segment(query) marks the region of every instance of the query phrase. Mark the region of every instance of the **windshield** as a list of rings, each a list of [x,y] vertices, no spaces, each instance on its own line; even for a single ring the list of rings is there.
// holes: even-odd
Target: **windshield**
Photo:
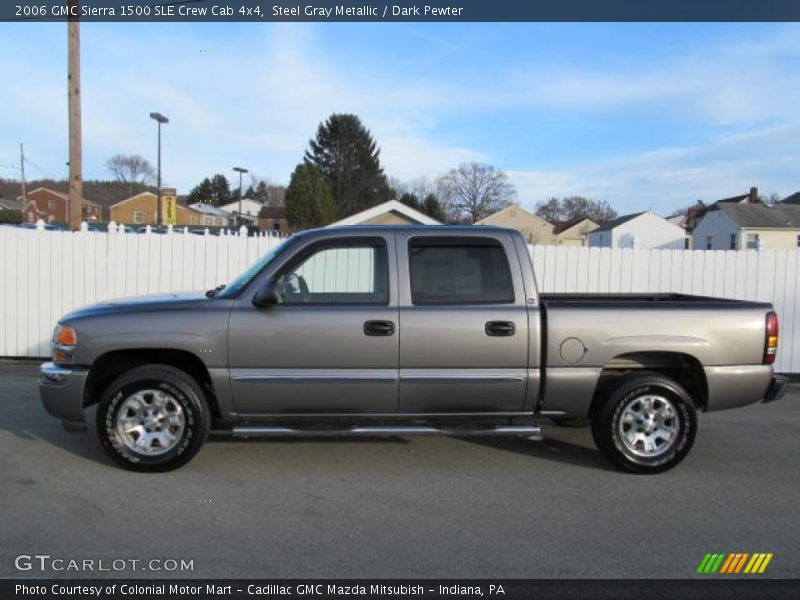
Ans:
[[[283,249],[290,238],[288,238],[272,249],[257,260],[244,271],[229,283],[219,292],[218,297],[223,298],[233,297],[251,281],[263,268],[267,266],[278,253]]]

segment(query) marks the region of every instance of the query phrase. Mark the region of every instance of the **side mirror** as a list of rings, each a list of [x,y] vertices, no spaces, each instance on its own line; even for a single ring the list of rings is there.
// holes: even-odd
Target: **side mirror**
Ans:
[[[277,304],[279,300],[276,289],[276,280],[270,277],[258,290],[254,296],[252,301],[255,306],[260,307],[268,307],[272,305]]]

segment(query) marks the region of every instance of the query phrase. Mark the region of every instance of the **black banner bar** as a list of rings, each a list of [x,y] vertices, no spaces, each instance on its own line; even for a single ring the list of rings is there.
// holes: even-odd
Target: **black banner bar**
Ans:
[[[541,0],[416,0],[373,1],[225,0],[80,0],[78,7],[71,7],[67,0],[4,0],[0,4],[0,21],[40,22],[45,21],[63,21],[74,15],[87,22],[245,22],[504,22],[750,22],[800,21],[800,2],[793,0]]]
[[[72,579],[54,580],[32,579],[0,580],[0,595],[4,600],[28,598],[55,599],[78,598],[176,600],[187,598],[210,598],[278,600],[297,599],[338,599],[389,600],[401,598],[464,600],[486,599],[519,600],[535,598],[539,600],[593,599],[624,600],[656,597],[662,600],[714,600],[718,599],[745,600],[793,600],[800,597],[800,580],[758,579],[731,577],[706,580],[699,579],[687,580],[318,580],[150,580]]]

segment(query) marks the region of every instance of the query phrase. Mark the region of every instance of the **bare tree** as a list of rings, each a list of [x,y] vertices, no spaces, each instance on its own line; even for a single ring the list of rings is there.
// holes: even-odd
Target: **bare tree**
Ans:
[[[767,196],[763,195],[759,195],[759,199],[764,205],[769,206],[773,206],[778,203],[779,203],[781,199],[781,195],[776,192],[772,192]]]
[[[594,200],[580,196],[558,198],[552,197],[545,202],[537,202],[535,214],[550,222],[561,221],[567,221],[577,218],[588,218],[596,222],[610,220],[616,218],[617,214],[607,201],[599,200]]]
[[[131,195],[133,194],[133,187],[136,185],[143,185],[153,181],[155,174],[155,170],[146,159],[139,155],[132,155],[116,154],[106,161],[107,167],[112,173],[117,181],[127,184]]]
[[[509,205],[516,196],[516,191],[505,173],[488,164],[472,162],[462,164],[446,173],[437,180],[438,195],[443,201],[444,207],[453,221],[462,222],[466,221],[473,223]]]

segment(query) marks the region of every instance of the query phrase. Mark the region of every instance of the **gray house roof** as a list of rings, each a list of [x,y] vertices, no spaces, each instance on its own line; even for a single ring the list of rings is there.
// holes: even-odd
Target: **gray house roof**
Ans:
[[[787,197],[780,201],[780,204],[800,205],[800,191],[799,191]]]
[[[718,204],[714,210],[720,210],[737,223],[740,227],[751,228],[800,228],[800,205],[780,204],[770,207],[758,204],[726,204]]]
[[[0,208],[11,210],[22,210],[23,206],[22,201],[9,199],[0,198]]]
[[[599,228],[595,229],[592,233],[611,230],[626,222],[631,220],[646,213],[648,211],[641,211],[643,212],[634,213],[626,215],[621,216],[609,221],[602,222]]]
[[[219,217],[223,217],[227,218],[231,216],[229,213],[213,205],[206,203],[200,202],[196,202],[188,205],[187,207],[201,213],[208,215]]]

